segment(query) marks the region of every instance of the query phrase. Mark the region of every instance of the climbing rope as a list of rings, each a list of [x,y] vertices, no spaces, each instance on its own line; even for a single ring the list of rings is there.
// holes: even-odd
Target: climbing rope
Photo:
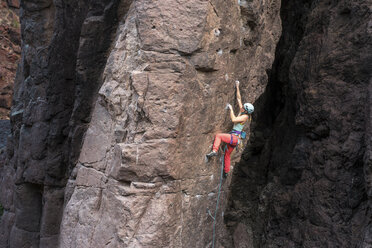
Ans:
[[[212,244],[212,248],[216,247],[215,246],[216,223],[216,220],[218,208],[220,196],[222,183],[223,181],[223,177],[224,161],[224,157],[226,149],[226,144],[223,150],[223,154],[221,159],[222,161],[221,166],[220,181],[218,189],[218,194],[217,199],[215,213],[213,217],[212,215],[209,209],[208,208],[208,213],[211,217],[213,220],[213,233]]]

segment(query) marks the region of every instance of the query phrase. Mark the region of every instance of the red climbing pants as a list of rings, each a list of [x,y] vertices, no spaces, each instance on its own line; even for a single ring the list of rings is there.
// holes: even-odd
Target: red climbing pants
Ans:
[[[213,151],[215,151],[217,152],[221,143],[221,142],[225,142],[227,145],[227,150],[225,151],[224,162],[224,172],[228,173],[230,170],[230,156],[231,154],[238,142],[238,138],[236,135],[223,133],[218,133],[215,138],[213,146]]]

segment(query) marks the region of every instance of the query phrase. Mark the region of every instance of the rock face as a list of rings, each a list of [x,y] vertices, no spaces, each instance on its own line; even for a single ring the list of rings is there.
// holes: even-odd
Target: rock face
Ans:
[[[372,68],[371,47],[371,1],[282,1],[281,17],[283,24],[283,33],[277,48],[275,60],[266,92],[256,103],[258,110],[249,144],[233,180],[232,195],[226,220],[234,224],[230,231],[238,230],[238,224],[243,223],[253,231],[255,247],[372,247],[371,226],[371,111]]]
[[[279,0],[268,3],[224,1],[142,1],[95,1],[21,2],[21,19],[23,40],[21,65],[16,80],[15,98],[11,115],[12,135],[8,140],[6,163],[1,168],[1,202],[6,208],[1,220],[1,246],[10,247],[36,246],[45,247],[122,247],[175,247],[179,246],[204,247],[211,243],[212,220],[206,211],[215,207],[219,168],[218,160],[205,165],[204,158],[217,131],[228,131],[231,124],[224,108],[226,102],[234,102],[234,81],[238,79],[242,82],[242,92],[245,99],[253,101],[264,91],[268,79],[266,71],[272,66],[276,44],[280,37]],[[222,216],[218,220],[218,241],[231,245],[231,239],[223,233]],[[227,197],[229,181],[224,184],[221,206],[223,210]]]
[[[0,119],[9,119],[9,112],[10,112],[13,90],[13,85],[18,61],[20,57],[20,28],[19,19],[15,11],[20,7],[15,4],[11,5],[11,2],[7,2],[2,0],[0,2]]]
[[[6,146],[6,142],[7,138],[10,133],[10,121],[8,120],[0,120],[0,149],[4,148]]]
[[[103,74],[103,80],[77,165],[67,185],[65,206],[61,228],[60,247],[206,247],[212,244],[212,220],[207,213],[207,209],[215,209],[220,166],[218,160],[205,165],[204,155],[208,152],[215,133],[222,130],[227,131],[231,125],[224,109],[227,102],[234,102],[234,80],[241,79],[244,89],[244,96],[252,101],[264,91],[267,81],[266,71],[272,65],[276,43],[280,36],[279,0],[265,5],[257,1],[241,6],[236,1],[201,1],[197,0],[173,1],[150,1],[144,0],[133,2],[117,29],[117,35]],[[232,242],[223,225],[222,210],[218,216],[218,246],[232,246]],[[224,185],[221,206],[225,205],[229,180]]]
[[[371,236],[369,232],[368,197],[370,189],[370,114],[369,85],[370,38],[371,30],[367,31],[370,14],[367,0],[337,3],[302,1],[188,0],[56,1],[21,1],[22,59],[17,76],[11,117],[12,134],[8,139],[5,161],[0,166],[0,201],[5,210],[0,222],[0,247],[212,247],[212,220],[207,211],[214,213],[219,180],[220,164],[217,158],[206,164],[204,158],[216,133],[229,131],[232,125],[224,107],[227,102],[235,103],[234,81],[239,80],[244,101],[254,102],[257,109],[249,143],[233,176],[224,181],[217,221],[216,247],[324,247],[351,246],[368,247]],[[238,161],[242,153],[236,152],[232,160]]]
[[[106,62],[107,51],[111,43],[111,36],[115,30],[118,16],[123,14],[118,11],[118,3],[114,1],[49,1],[22,1],[20,11],[22,39],[22,57],[15,83],[15,90],[11,115],[12,135],[8,140],[6,162],[1,164],[1,203],[5,209],[0,225],[0,247],[57,247],[64,200],[64,188],[79,153],[83,134],[90,117],[90,110],[96,97],[100,84],[101,73]]]

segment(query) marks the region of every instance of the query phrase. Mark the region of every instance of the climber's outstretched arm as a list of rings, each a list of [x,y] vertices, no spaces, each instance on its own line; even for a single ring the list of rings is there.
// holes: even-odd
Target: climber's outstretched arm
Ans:
[[[241,96],[240,92],[239,87],[240,82],[238,80],[234,83],[236,83],[236,95],[239,106],[241,112],[244,112],[243,105],[242,106]]]
[[[239,123],[247,121],[248,117],[248,115],[243,115],[236,117],[233,110],[232,106],[229,104],[228,103],[228,107],[230,111],[230,115],[232,122],[237,123]]]

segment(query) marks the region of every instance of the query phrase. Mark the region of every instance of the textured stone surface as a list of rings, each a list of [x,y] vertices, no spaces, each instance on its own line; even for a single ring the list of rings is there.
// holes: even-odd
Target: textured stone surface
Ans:
[[[121,20],[113,46],[104,71],[103,81],[88,130],[85,135],[75,175],[71,179],[70,189],[66,193],[66,205],[61,226],[61,247],[180,247],[211,247],[212,235],[212,220],[207,213],[207,209],[215,209],[220,166],[218,159],[206,165],[203,156],[209,149],[215,133],[222,130],[228,132],[231,124],[224,108],[227,102],[235,103],[234,81],[241,80],[244,99],[253,101],[264,91],[267,81],[266,70],[270,68],[274,58],[275,46],[280,34],[279,0],[268,3],[252,2],[247,6],[241,6],[235,1],[156,1],[141,0],[133,2],[125,18]],[[217,223],[217,247],[228,247],[232,245],[232,238],[226,232],[223,222],[223,213],[228,194],[229,179],[224,183]],[[249,232],[244,228],[235,235],[240,238]],[[254,14],[249,12],[250,8],[255,8]],[[243,239],[239,247],[245,247]]]
[[[233,176],[224,181],[217,221],[216,247],[369,247],[372,240],[369,211],[371,190],[370,115],[371,96],[370,67],[370,0],[340,1],[177,0],[95,1],[21,1],[22,45],[22,58],[17,75],[11,116],[12,134],[8,139],[6,150],[0,157],[0,202],[6,210],[0,221],[0,247],[212,247],[212,220],[207,211],[214,213],[221,162],[216,158],[206,165],[204,158],[216,133],[230,131],[231,122],[224,108],[227,102],[235,103],[234,80],[240,80],[243,100],[255,103],[256,110],[249,143],[243,155],[237,152],[233,155]],[[242,158],[237,170],[235,162]]]
[[[4,150],[4,149],[6,145],[8,136],[10,133],[10,121],[8,120],[0,120],[0,150]]]
[[[20,27],[19,18],[16,12],[19,8],[19,2],[15,0],[9,1],[1,0],[0,3],[0,119],[9,119],[13,90],[14,79],[21,50],[20,47],[21,43],[20,36]]]
[[[250,138],[250,144],[243,155],[243,159],[233,180],[232,193],[227,219],[231,222],[242,222],[253,230],[255,247],[372,247],[370,235],[371,173],[371,68],[371,1],[367,1],[283,1],[281,12],[283,32],[277,51],[267,90],[256,104],[258,115],[253,126],[254,130]]]
[[[46,1],[22,1],[20,10],[22,41],[22,52],[20,65],[16,77],[12,110],[10,116],[12,127],[12,134],[7,143],[6,155],[1,161],[0,167],[1,173],[1,203],[5,208],[6,217],[15,215],[15,218],[1,218],[1,227],[13,227],[9,229],[1,229],[0,247],[55,247],[58,242],[60,224],[64,201],[64,189],[80,150],[83,135],[91,115],[91,109],[99,87],[107,52],[111,43],[111,33],[115,31],[118,15],[124,15],[118,9],[118,1]],[[29,199],[28,195],[34,196]]]
[[[17,9],[21,8],[20,7],[20,1],[18,0],[6,0],[7,3],[9,7]]]

